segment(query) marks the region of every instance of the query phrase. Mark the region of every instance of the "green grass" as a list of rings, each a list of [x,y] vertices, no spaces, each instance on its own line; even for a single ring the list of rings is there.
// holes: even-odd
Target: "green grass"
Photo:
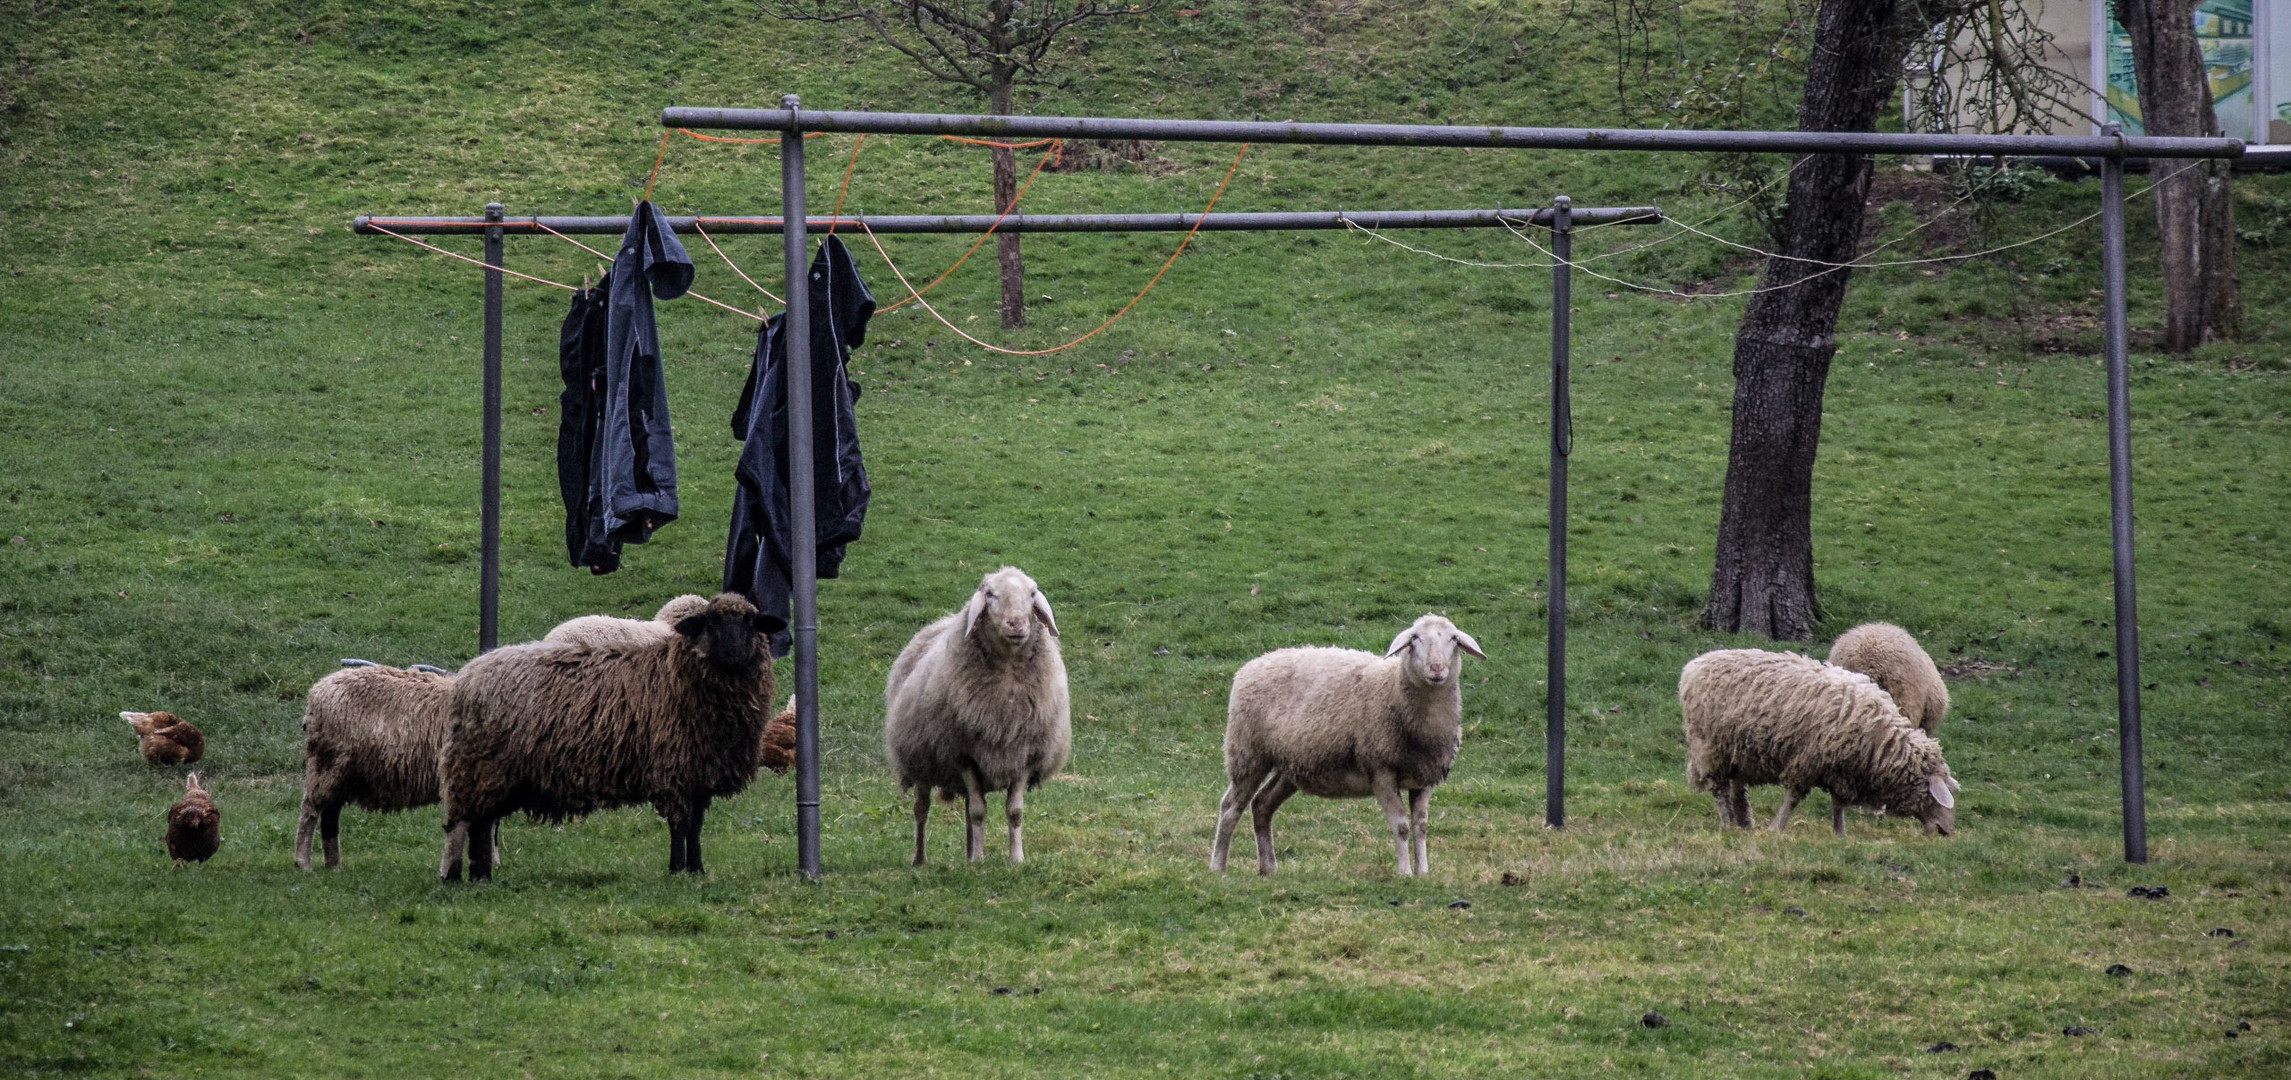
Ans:
[[[855,363],[875,504],[848,575],[821,586],[825,879],[795,875],[791,782],[769,776],[712,814],[706,881],[666,876],[663,826],[636,809],[553,828],[512,821],[495,885],[439,887],[436,812],[346,816],[341,872],[292,869],[301,692],[343,656],[459,664],[475,647],[478,288],[469,267],[343,228],[352,213],[617,212],[645,182],[660,104],[766,103],[787,88],[817,106],[972,109],[887,56],[728,6],[467,8],[172,4],[5,9],[21,27],[0,105],[0,462],[0,1066],[11,1074],[1680,1075],[2279,1075],[2291,1067],[2291,803],[2285,323],[2291,182],[2238,179],[2250,338],[2133,362],[2152,864],[2120,864],[2096,241],[2090,226],[1971,265],[1877,269],[1855,279],[1830,386],[1814,528],[1826,634],[1874,617],[1911,627],[1944,664],[1970,664],[1943,737],[1965,789],[1955,838],[1859,816],[1834,840],[1815,805],[1786,836],[1727,834],[1683,780],[1673,685],[1687,657],[1740,640],[1696,629],[1725,457],[1735,300],[1668,301],[1578,282],[1568,828],[1541,824],[1547,276],[1438,263],[1355,235],[1205,235],[1113,330],[1054,358],[992,356],[908,309],[879,318]],[[1552,6],[1379,9],[1303,2],[1162,13],[1075,56],[1034,111],[1543,123],[1660,122],[1618,112],[1598,25]],[[1372,806],[1298,799],[1280,816],[1281,874],[1206,873],[1225,686],[1240,662],[1281,644],[1377,646],[1423,610],[1447,612],[1491,653],[1467,667],[1465,750],[1433,805],[1431,878],[1397,880]],[[960,866],[954,818],[941,813],[928,868],[905,867],[906,809],[879,760],[880,685],[905,637],[1006,561],[1036,575],[1058,608],[1077,712],[1073,768],[1033,797],[1029,864]],[[520,641],[575,613],[635,613],[715,583],[735,448],[723,425],[746,369],[750,322],[688,301],[662,310],[686,514],[605,578],[564,567],[552,463],[558,293],[510,283],[502,636]],[[1257,147],[1242,162],[1222,209],[1659,202],[1689,222],[1720,212],[1686,158]],[[1092,327],[1146,281],[1173,236],[1030,238],[1034,327],[1001,337],[983,257],[932,296],[978,335],[1038,348]],[[180,773],[143,766],[116,711],[166,707],[204,726],[226,844],[208,865],[171,869],[157,839]],[[979,151],[887,137],[866,142],[850,198],[870,213],[985,207]],[[2057,184],[1966,228],[1913,229],[1954,197],[1915,185],[1880,215],[1904,258],[2019,241],[2091,213],[2094,185]],[[1205,202],[1232,149],[1170,144],[1155,170],[1044,176],[1035,209],[1185,209]],[[656,194],[671,211],[773,212],[776,155],[676,140]],[[1705,242],[1613,228],[1583,235],[1577,251],[1633,281],[1745,288],[1754,265]],[[1483,262],[1536,261],[1508,236],[1412,234],[1408,243]],[[2133,210],[2135,329],[2158,322],[2151,221]],[[513,240],[511,266],[572,281],[590,262],[556,241]],[[937,273],[965,241],[887,239],[908,272]],[[815,139],[813,205],[829,204],[850,139]],[[743,285],[701,245],[701,291],[744,304]],[[743,237],[725,246],[766,285],[777,249]],[[886,303],[897,287],[863,246],[862,266]],[[1707,227],[1753,242],[1755,226],[1729,215]],[[2170,900],[2127,900],[2130,884],[2168,884]],[[1681,48],[1709,45],[1697,8]]]

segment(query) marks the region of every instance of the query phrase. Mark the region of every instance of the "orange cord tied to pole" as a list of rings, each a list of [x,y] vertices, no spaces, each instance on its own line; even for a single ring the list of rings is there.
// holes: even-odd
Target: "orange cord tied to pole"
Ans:
[[[1050,348],[1034,350],[1009,349],[990,344],[967,333],[939,313],[906,279],[863,219],[857,221],[887,265],[910,294],[910,300],[918,303],[946,328],[974,344],[996,353],[1021,356],[1047,355],[1072,348],[1099,334],[1128,312],[1151,291],[1185,249],[1226,188],[1250,144],[1243,143],[1215,191],[1178,246],[1141,290],[1111,316],[1094,328],[1069,342]]]

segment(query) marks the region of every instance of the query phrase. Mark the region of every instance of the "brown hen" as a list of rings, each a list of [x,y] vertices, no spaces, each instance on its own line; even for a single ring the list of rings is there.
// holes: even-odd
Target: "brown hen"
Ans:
[[[178,865],[188,862],[204,862],[218,850],[220,841],[219,831],[220,813],[210,795],[201,787],[196,772],[186,777],[186,795],[168,810],[165,838],[167,849]]]
[[[203,755],[204,737],[199,729],[174,714],[165,711],[143,712],[123,711],[119,714],[137,733],[141,755],[152,765],[184,765],[196,763]]]

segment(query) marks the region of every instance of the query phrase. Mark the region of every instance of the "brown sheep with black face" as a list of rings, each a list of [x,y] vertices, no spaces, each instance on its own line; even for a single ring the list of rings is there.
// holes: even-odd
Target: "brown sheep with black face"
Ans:
[[[167,849],[177,865],[187,862],[204,862],[218,850],[220,841],[219,831],[220,813],[210,795],[201,787],[196,772],[186,776],[186,794],[168,810],[165,837]]]
[[[451,724],[440,762],[446,839],[440,867],[441,879],[459,880],[465,851],[472,880],[491,877],[493,832],[500,817],[519,811],[547,820],[561,820],[619,806],[650,804],[670,823],[670,871],[702,872],[699,835],[710,800],[742,791],[754,776],[774,686],[769,645],[758,611],[738,594],[725,593],[676,623],[671,633],[650,642],[618,646],[541,642],[501,648],[474,659],[454,677]]]
[[[204,742],[203,733],[196,727],[172,713],[163,711],[145,712],[122,711],[119,716],[129,723],[138,736],[139,750],[149,764],[166,766],[194,764],[203,756]]]

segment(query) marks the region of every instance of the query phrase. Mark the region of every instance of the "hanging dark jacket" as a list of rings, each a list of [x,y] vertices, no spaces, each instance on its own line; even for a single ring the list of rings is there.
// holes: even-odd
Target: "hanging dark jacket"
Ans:
[[[645,543],[653,530],[677,517],[675,460],[652,301],[682,296],[691,283],[695,268],[662,214],[647,201],[635,208],[604,288],[576,298],[560,340],[561,370],[567,381],[560,427],[560,481],[568,512],[568,547],[573,562],[600,574],[617,568],[621,543]],[[576,471],[582,495],[576,508],[573,492]],[[579,342],[573,342],[575,315],[580,316]],[[578,405],[586,419],[576,423],[573,410]],[[578,457],[586,470],[575,470],[570,462]],[[585,375],[577,384],[575,366]]]
[[[858,539],[871,492],[856,433],[855,404],[861,389],[846,374],[850,350],[862,344],[875,303],[842,242],[831,235],[822,241],[809,271],[811,401],[817,577],[837,578],[847,544]],[[792,640],[788,632],[792,591],[792,503],[789,485],[785,313],[761,326],[749,377],[731,421],[732,433],[743,441],[722,588],[745,595],[759,609],[772,636],[774,655],[787,655]]]
[[[603,383],[608,291],[601,287],[576,291],[560,332],[560,373],[565,386],[560,396],[560,428],[556,454],[561,496],[566,510],[565,537],[571,564],[602,573],[618,568],[619,544],[609,542],[594,525],[600,520],[590,482],[590,460],[603,416]]]

